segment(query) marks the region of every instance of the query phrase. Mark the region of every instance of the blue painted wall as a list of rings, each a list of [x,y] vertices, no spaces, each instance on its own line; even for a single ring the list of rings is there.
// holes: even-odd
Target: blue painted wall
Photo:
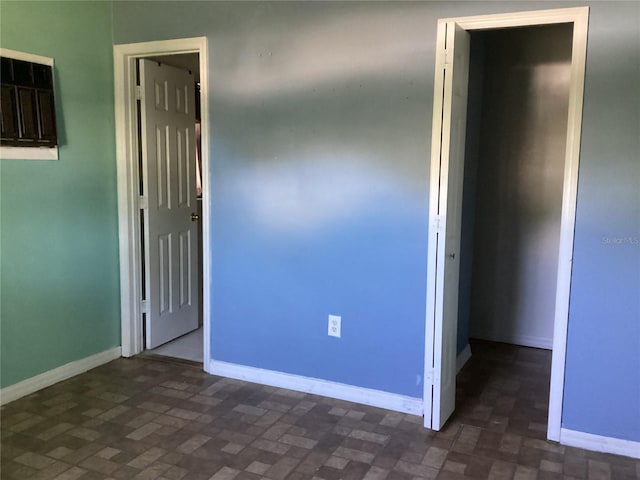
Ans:
[[[570,429],[640,442],[640,4],[623,2],[592,5],[590,20],[577,212],[565,386],[563,426]]]
[[[212,353],[216,359],[368,387],[418,397],[422,390],[428,177],[436,19],[442,17],[573,6],[571,2],[280,3],[114,2],[114,43],[205,35],[209,38],[212,183]],[[603,237],[639,238],[638,85],[638,9],[635,3],[590,3],[592,7],[586,82],[584,119],[563,427],[625,439],[640,440],[639,405],[640,308],[638,302],[640,246],[633,242],[621,245],[605,243]],[[329,313],[343,315],[343,338],[326,337],[326,320]]]
[[[433,46],[431,39],[416,42],[424,28],[420,5],[289,3],[224,4],[182,3],[126,3],[114,3],[115,43],[203,34],[209,36],[212,133],[212,354],[214,359],[313,377],[417,397],[422,396],[426,276],[429,121],[431,114]],[[342,339],[327,337],[327,315],[342,315]]]

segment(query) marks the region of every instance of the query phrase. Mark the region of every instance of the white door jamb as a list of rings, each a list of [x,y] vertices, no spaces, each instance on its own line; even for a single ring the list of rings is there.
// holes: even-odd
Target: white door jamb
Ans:
[[[577,192],[583,98],[586,58],[587,35],[589,8],[584,7],[571,8],[452,18],[440,20],[439,25],[452,24],[469,31],[563,23],[573,23],[572,58],[563,191],[560,242],[558,264],[551,377],[547,439],[561,442],[561,424],[570,293]],[[431,368],[433,346],[429,347],[429,342],[433,342],[433,318],[426,317],[425,367],[425,379]],[[434,112],[433,130],[441,128],[441,117]],[[435,277],[432,272],[428,272],[427,285],[431,289]],[[438,50],[436,54],[436,68],[444,55],[444,51]],[[432,171],[434,171],[434,162],[440,161],[432,146]],[[429,218],[430,229],[437,222],[437,218]],[[429,252],[429,261],[433,263],[431,257],[436,252]],[[426,294],[428,299],[432,299],[433,295]],[[424,415],[431,415],[431,412],[424,411]],[[431,192],[431,202],[435,198]],[[430,187],[434,188],[433,178]],[[443,95],[441,91],[434,95]],[[426,410],[427,403],[423,398]]]
[[[201,94],[201,143],[203,197],[202,201],[203,251],[202,257],[203,267],[203,365],[207,371],[210,355],[210,292],[206,286],[210,285],[210,249],[211,245],[209,175],[208,53],[206,36],[182,39],[114,45],[114,80],[118,205],[120,273],[122,355],[128,358],[143,351],[140,265],[141,261],[140,236],[138,150],[136,99],[136,58],[172,54],[199,53]]]

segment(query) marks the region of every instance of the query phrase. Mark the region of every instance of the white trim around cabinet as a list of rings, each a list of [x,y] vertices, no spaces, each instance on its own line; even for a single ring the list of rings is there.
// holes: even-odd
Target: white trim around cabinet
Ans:
[[[58,160],[58,147],[24,147],[0,146],[0,159],[5,160],[34,160],[45,161]]]

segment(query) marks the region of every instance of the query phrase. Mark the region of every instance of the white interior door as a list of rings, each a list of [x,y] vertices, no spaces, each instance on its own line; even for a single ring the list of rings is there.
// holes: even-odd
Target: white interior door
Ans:
[[[427,333],[427,357],[425,361],[425,426],[439,431],[454,410],[455,404],[459,260],[466,119],[470,37],[469,33],[452,22],[440,22],[438,32],[438,59],[436,67],[434,114],[434,127],[438,122],[442,127],[433,129],[430,206],[430,229],[428,256]]]
[[[197,223],[191,219],[197,208],[195,140],[195,78],[190,72],[149,60],[140,59],[141,108],[141,138],[143,173],[143,201],[145,221],[144,247],[145,251],[146,304],[146,348],[154,348],[198,327],[198,273]]]

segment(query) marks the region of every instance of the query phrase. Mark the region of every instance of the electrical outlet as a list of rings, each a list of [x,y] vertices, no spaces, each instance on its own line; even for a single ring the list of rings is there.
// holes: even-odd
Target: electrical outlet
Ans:
[[[328,335],[331,336],[341,338],[341,316],[329,315],[328,318]]]

